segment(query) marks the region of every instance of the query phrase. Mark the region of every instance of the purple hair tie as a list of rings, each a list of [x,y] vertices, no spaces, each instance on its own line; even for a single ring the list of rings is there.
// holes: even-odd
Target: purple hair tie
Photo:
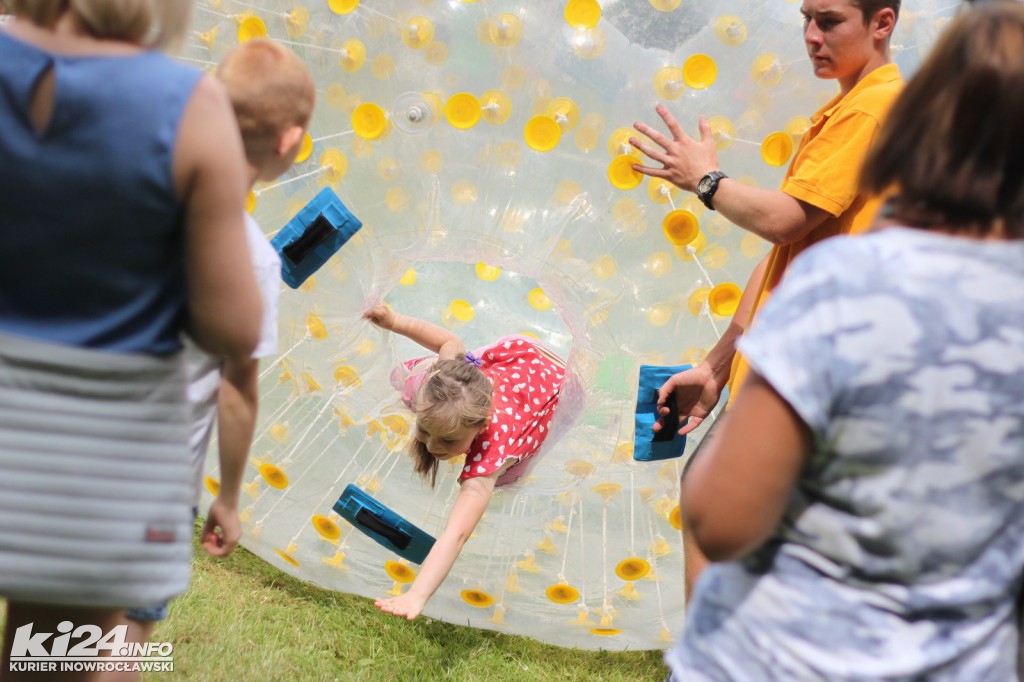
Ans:
[[[464,358],[466,362],[474,365],[478,368],[482,366],[482,359],[477,357],[471,352],[467,352]]]

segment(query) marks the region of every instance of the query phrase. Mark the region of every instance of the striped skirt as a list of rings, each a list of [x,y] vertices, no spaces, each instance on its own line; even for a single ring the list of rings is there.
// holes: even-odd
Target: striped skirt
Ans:
[[[180,358],[107,353],[0,335],[0,595],[12,601],[103,608],[143,606],[160,602],[186,591],[189,580],[192,528],[188,438],[190,419]]]

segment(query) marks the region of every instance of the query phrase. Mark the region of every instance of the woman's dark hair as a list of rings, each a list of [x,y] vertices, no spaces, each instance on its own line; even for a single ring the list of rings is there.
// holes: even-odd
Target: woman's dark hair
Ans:
[[[940,38],[924,64],[895,103],[862,171],[862,186],[873,193],[895,190],[887,205],[888,216],[907,225],[922,228],[944,228],[981,237],[1003,231],[1006,238],[1024,238],[1024,10],[1024,5],[1006,2],[980,6],[956,18]]]
[[[492,385],[483,372],[473,364],[461,359],[438,360],[424,381],[416,398],[415,409],[418,427],[425,426],[436,432],[449,433],[466,428],[482,428],[490,417],[492,405]],[[438,459],[428,451],[425,444],[414,438],[411,443],[411,452],[414,462],[414,470],[424,478],[430,480],[431,487],[435,487],[438,465]]]

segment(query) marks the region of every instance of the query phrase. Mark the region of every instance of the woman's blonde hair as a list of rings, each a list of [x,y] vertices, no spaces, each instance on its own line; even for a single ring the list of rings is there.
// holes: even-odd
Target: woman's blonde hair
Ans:
[[[418,425],[425,426],[440,433],[449,433],[465,428],[483,428],[490,417],[492,406],[492,385],[483,372],[473,364],[460,359],[438,361],[421,388],[415,404]],[[425,444],[414,438],[411,445],[415,471],[425,479],[429,479],[432,487],[436,484],[438,459],[429,452]]]
[[[69,13],[83,32],[99,39],[123,41],[146,47],[164,49],[172,48],[183,40],[189,27],[194,0],[10,0],[11,8],[16,15],[27,18],[39,26],[53,27],[63,14]]]

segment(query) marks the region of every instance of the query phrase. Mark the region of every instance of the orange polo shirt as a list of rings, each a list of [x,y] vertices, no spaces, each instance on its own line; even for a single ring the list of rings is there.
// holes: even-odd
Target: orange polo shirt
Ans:
[[[769,254],[767,267],[756,298],[750,322],[778,284],[792,260],[802,252],[820,241],[839,234],[858,234],[870,227],[882,200],[859,192],[860,171],[869,149],[890,107],[902,90],[903,82],[896,64],[886,64],[869,73],[847,93],[838,95],[812,116],[812,126],[803,136],[781,186],[782,192],[825,211],[831,216],[802,239],[784,246],[775,246]],[[734,399],[749,371],[746,360],[737,352],[732,366],[730,402]]]

